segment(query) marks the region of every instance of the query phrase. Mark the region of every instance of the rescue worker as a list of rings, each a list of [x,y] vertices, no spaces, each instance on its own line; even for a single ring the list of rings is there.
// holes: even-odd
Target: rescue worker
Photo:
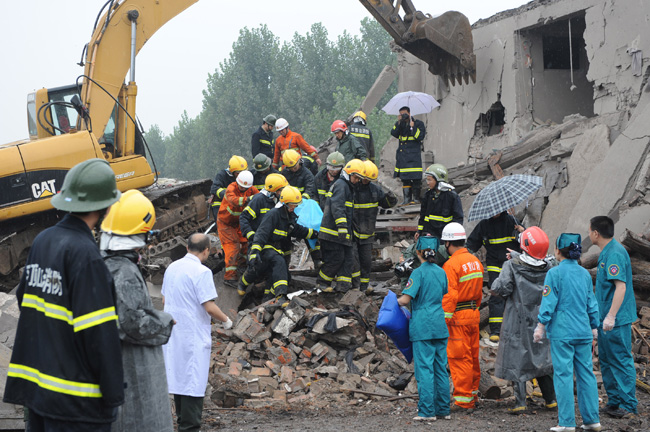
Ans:
[[[227,169],[217,172],[212,182],[208,202],[211,206],[213,216],[216,222],[221,204],[227,187],[234,182],[238,174],[242,171],[247,170],[248,165],[245,159],[241,156],[233,155],[229,161],[229,165]]]
[[[524,232],[524,227],[518,224],[514,217],[506,212],[502,212],[490,218],[482,220],[478,223],[469,236],[466,243],[468,250],[474,253],[484,246],[486,252],[486,265],[489,278],[488,290],[499,276],[509,250],[520,251],[516,233]],[[498,342],[504,313],[505,301],[497,295],[490,295],[488,302],[489,312],[490,341]]]
[[[338,152],[333,152],[328,155],[326,162],[326,169],[319,171],[315,177],[314,181],[318,196],[317,196],[319,204],[322,210],[324,210],[327,194],[331,186],[340,176],[341,171],[345,164],[345,160],[342,154]]]
[[[597,216],[590,220],[589,237],[592,243],[601,249],[598,261],[598,270],[596,279],[595,292],[599,308],[601,325],[598,334],[598,352],[604,386],[608,397],[605,413],[615,418],[633,418],[637,415],[636,375],[631,348],[631,324],[637,319],[635,298],[633,288],[631,263],[628,253],[620,243],[614,239],[614,223],[608,216]]]
[[[351,276],[353,264],[353,250],[352,246],[353,226],[353,209],[354,201],[353,186],[359,182],[365,175],[365,166],[362,160],[354,159],[349,161],[343,170],[339,179],[335,181],[328,193],[319,235],[323,260],[317,279],[317,288],[325,292],[334,292],[332,284],[336,277],[336,291],[347,292],[351,286]]]
[[[288,269],[287,251],[291,252],[292,238],[306,239],[317,238],[318,232],[298,224],[294,210],[302,201],[302,196],[296,188],[291,186],[287,186],[282,189],[279,203],[267,213],[255,234],[252,243],[248,267],[241,280],[239,289],[244,291],[254,281],[264,276],[268,277],[267,286],[264,292],[263,303],[275,298],[283,307],[289,303],[286,297],[290,275]]]
[[[254,157],[261,153],[272,159],[274,154],[275,145],[273,135],[273,131],[276,121],[276,117],[270,114],[264,117],[262,125],[253,134],[251,140],[251,156]]]
[[[475,407],[475,403],[478,398],[478,391],[481,372],[479,362],[479,330],[480,314],[479,309],[482,298],[483,276],[483,267],[480,261],[465,248],[466,232],[461,224],[453,222],[445,226],[441,239],[450,256],[443,266],[448,280],[448,292],[444,297],[442,303],[449,332],[449,338],[447,350],[451,377],[454,386],[452,411],[463,411],[472,412]]]
[[[417,421],[431,421],[439,418],[450,419],[450,399],[449,376],[447,372],[447,339],[449,335],[445,321],[445,316],[441,303],[447,291],[447,279],[444,271],[434,263],[434,256],[439,246],[439,239],[432,236],[422,236],[417,243],[417,256],[421,264],[411,275],[397,302],[402,306],[411,305],[412,316],[409,322],[409,338],[413,344],[414,369],[419,394]]]
[[[237,272],[238,266],[244,266],[246,261],[247,247],[247,239],[242,236],[239,223],[239,217],[244,209],[248,204],[253,196],[259,192],[253,185],[253,174],[249,171],[243,171],[238,174],[236,181],[230,184],[227,188],[221,205],[219,209],[217,224],[219,237],[225,256],[225,262],[224,285],[237,289]]]
[[[549,344],[533,343],[532,337],[542,297],[544,281],[548,270],[556,264],[555,260],[545,260],[549,244],[548,237],[539,227],[530,227],[521,234],[521,247],[523,255],[513,251],[511,260],[504,261],[502,272],[491,286],[491,294],[499,296],[505,300],[505,310],[502,330],[503,338],[499,345],[494,373],[499,378],[512,381],[515,395],[515,407],[508,410],[512,414],[522,414],[526,412],[526,382],[536,378],[545,401],[546,408],[552,409],[557,407],[552,377],[553,366]]]
[[[372,161],[364,161],[366,176],[354,187],[353,230],[353,241],[354,263],[352,277],[352,286],[370,294],[373,290],[369,285],[372,260],[372,248],[375,238],[375,228],[379,205],[383,208],[390,208],[396,205],[397,197],[390,191],[386,193],[376,183],[378,176],[378,168]]]
[[[151,230],[156,220],[153,204],[140,191],[132,189],[125,192],[118,203],[114,204],[101,225],[100,247],[104,261],[115,281],[116,301],[123,362],[125,386],[125,402],[119,410],[117,419],[112,426],[112,432],[173,432],[173,426],[162,347],[169,340],[174,322],[171,314],[155,309],[139,267],[139,250],[145,248]]]
[[[400,178],[402,183],[403,197],[403,201],[402,205],[406,205],[412,202],[420,202],[420,196],[422,173],[422,164],[421,153],[423,150],[423,146],[422,142],[426,134],[426,130],[423,122],[410,116],[410,108],[406,106],[399,109],[399,113],[398,120],[391,131],[391,135],[399,140],[398,147],[396,152],[394,178]]]
[[[535,342],[540,343],[547,332],[550,342],[554,371],[553,377],[558,404],[558,426],[549,429],[555,432],[575,431],[574,374],[577,389],[578,405],[584,424],[580,427],[584,430],[601,431],[602,427],[599,421],[599,399],[596,378],[593,372],[592,349],[592,342],[598,335],[598,328],[600,324],[598,304],[593,291],[592,279],[588,271],[580,266],[578,262],[581,252],[581,236],[577,234],[562,233],[558,238],[556,243],[555,258],[560,261],[559,265],[549,270],[545,279],[541,305],[539,309],[538,323],[533,336]]]
[[[52,197],[51,203],[56,209],[69,213],[58,223],[40,233],[32,244],[16,294],[20,312],[13,349],[8,369],[3,402],[24,406],[29,408],[28,428],[33,431],[110,431],[119,406],[124,403],[124,383],[121,351],[114,297],[115,293],[113,279],[102,258],[92,233],[111,205],[120,199],[121,194],[117,187],[113,170],[105,160],[89,159],[76,165],[66,174],[60,193]]]
[[[353,114],[352,123],[349,128],[350,134],[356,137],[366,150],[368,159],[374,163],[375,161],[375,152],[373,134],[366,124],[366,114],[362,111],[358,111]]]
[[[335,135],[337,142],[336,151],[342,154],[347,162],[348,161],[354,159],[366,160],[367,154],[365,147],[359,142],[355,136],[349,134],[347,125],[342,120],[335,120],[331,126],[331,132]]]
[[[254,178],[254,186],[260,191],[264,188],[265,184],[265,180],[268,175],[272,173],[280,173],[276,169],[272,167],[272,159],[267,156],[263,154],[257,154],[253,161],[254,170],[252,171]]]
[[[286,178],[281,174],[277,173],[273,173],[266,177],[263,189],[257,194],[253,196],[249,204],[242,212],[240,216],[240,229],[243,236],[250,242],[254,234],[267,212],[277,204],[281,192],[284,187],[288,185]]]
[[[281,158],[286,150],[291,149],[297,150],[300,155],[301,151],[314,160],[319,167],[321,165],[321,161],[315,148],[307,143],[301,135],[292,131],[288,128],[289,124],[285,118],[279,118],[276,122],[276,129],[280,135],[276,138],[275,145],[275,149],[273,159],[273,165],[277,170],[279,167]]]
[[[308,199],[317,197],[313,174],[303,166],[303,162],[301,156],[298,151],[292,149],[284,152],[282,158],[284,166],[281,171],[281,173],[287,180],[290,185],[297,188],[301,193],[303,197]]]
[[[447,169],[442,164],[432,164],[425,170],[425,179],[429,188],[425,195],[421,205],[420,215],[415,240],[422,232],[427,233],[440,238],[444,227],[451,222],[455,222],[462,225],[464,216],[460,198],[448,181]]]

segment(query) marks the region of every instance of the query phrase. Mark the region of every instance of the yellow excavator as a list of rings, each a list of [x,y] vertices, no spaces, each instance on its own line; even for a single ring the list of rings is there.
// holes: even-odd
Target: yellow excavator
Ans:
[[[10,290],[17,281],[17,270],[24,262],[33,239],[41,230],[55,223],[60,216],[50,205],[50,197],[58,192],[67,171],[76,164],[90,158],[104,158],[112,165],[120,191],[142,187],[157,208],[156,228],[162,232],[158,251],[165,251],[164,242],[205,227],[207,219],[205,198],[210,186],[209,178],[166,188],[154,186],[157,174],[146,158],[147,146],[135,114],[137,87],[135,80],[135,56],[150,37],[167,22],[199,0],[109,0],[98,14],[90,43],[85,46],[80,65],[84,66],[84,73],[74,85],[40,90],[28,95],[27,113],[30,139],[0,145],[0,291]],[[448,12],[439,17],[433,18],[415,10],[410,0],[359,0],[401,46],[429,64],[429,69],[452,84],[475,79],[475,61],[470,23],[465,16],[457,12]]]

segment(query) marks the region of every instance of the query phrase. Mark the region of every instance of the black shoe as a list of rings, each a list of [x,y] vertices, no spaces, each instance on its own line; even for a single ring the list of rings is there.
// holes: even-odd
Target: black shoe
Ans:
[[[632,413],[622,408],[619,407],[615,409],[611,409],[605,412],[610,416],[610,417],[618,419],[631,419],[636,417],[636,413]]]
[[[223,284],[228,287],[237,289],[238,287],[238,282],[235,280],[224,280]]]

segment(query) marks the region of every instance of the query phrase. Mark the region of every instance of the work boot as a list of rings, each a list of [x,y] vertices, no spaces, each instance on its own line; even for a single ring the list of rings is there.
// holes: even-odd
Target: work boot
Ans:
[[[498,343],[500,339],[500,336],[498,334],[494,334],[490,336],[489,339],[492,342],[494,342]]]
[[[403,201],[401,205],[404,206],[408,205],[411,199],[411,188],[409,187],[404,187],[402,188],[403,194]]]
[[[414,187],[413,186],[412,191],[411,203],[414,204],[420,203],[420,198],[421,188],[419,187]]]
[[[246,293],[247,286],[240,280],[237,289],[238,293],[240,296],[244,296]]]

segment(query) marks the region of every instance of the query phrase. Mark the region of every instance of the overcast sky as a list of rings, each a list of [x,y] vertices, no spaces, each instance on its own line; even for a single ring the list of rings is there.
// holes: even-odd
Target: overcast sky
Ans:
[[[145,45],[136,59],[136,81],[138,85],[137,113],[146,130],[153,124],[158,124],[165,134],[170,134],[185,109],[191,118],[199,114],[202,106],[202,94],[207,78],[229,54],[240,28],[267,24],[270,30],[282,40],[290,40],[295,32],[305,34],[313,23],[322,22],[333,40],[345,30],[352,34],[358,34],[361,18],[371,15],[358,0],[284,0],[280,1],[242,0],[232,3],[214,0],[201,0],[163,26]],[[96,15],[106,0],[21,0],[13,2],[0,16],[0,144],[28,137],[26,113],[26,98],[28,93],[43,87],[50,88],[74,83],[77,76],[84,72],[76,63],[80,60],[82,47],[89,41]],[[468,16],[471,23],[504,10],[517,7],[528,2],[521,0],[455,0],[452,7]],[[436,16],[446,11],[452,3],[439,0],[413,0],[415,8]]]

